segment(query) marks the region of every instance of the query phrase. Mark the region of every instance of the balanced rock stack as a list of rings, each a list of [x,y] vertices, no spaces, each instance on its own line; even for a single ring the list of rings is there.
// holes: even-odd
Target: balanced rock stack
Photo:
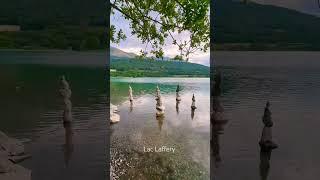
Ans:
[[[262,151],[269,151],[278,147],[272,140],[272,130],[273,122],[271,117],[271,113],[269,109],[270,105],[269,101],[268,103],[267,101],[263,117],[264,128],[263,129],[260,142],[259,143],[260,146]]]
[[[156,91],[156,100],[158,100],[158,99],[161,95],[160,94],[160,90],[157,84]]]
[[[158,86],[157,85],[156,94],[156,98],[157,104],[156,102],[156,107],[157,113],[156,111],[156,116],[163,116],[164,114],[165,107],[163,106],[160,90]]]
[[[191,109],[194,110],[198,107],[195,106],[195,97],[193,93],[192,100]]]
[[[133,91],[130,85],[129,86],[129,101],[132,102],[133,101],[133,97],[132,93]]]
[[[119,122],[120,120],[120,115],[116,113],[118,113],[119,112],[117,106],[114,105],[110,103],[110,123],[114,124],[115,123]]]
[[[181,101],[181,98],[179,93],[180,91],[180,87],[181,86],[177,85],[176,94],[176,101],[179,102]]]
[[[3,180],[31,180],[31,171],[21,166],[16,164],[17,163],[22,161],[28,158],[32,156],[25,154],[23,144],[19,141],[13,138],[11,138],[6,135],[2,132],[0,130],[0,179]]]
[[[64,102],[63,123],[70,123],[72,120],[72,104],[70,100],[71,96],[72,93],[68,82],[66,81],[65,76],[62,76],[60,80],[61,87],[60,90],[59,90]]]

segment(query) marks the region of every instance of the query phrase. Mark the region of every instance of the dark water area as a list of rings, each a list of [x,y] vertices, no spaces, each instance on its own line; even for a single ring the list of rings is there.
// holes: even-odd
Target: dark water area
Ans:
[[[0,93],[0,112],[1,116],[0,129],[10,136],[23,140],[29,140],[25,144],[26,152],[33,156],[20,164],[32,171],[32,180],[83,179],[83,180],[92,179],[106,179],[109,175],[106,156],[107,148],[107,111],[105,77],[105,68],[99,65],[100,61],[104,61],[103,55],[93,56],[89,59],[93,64],[88,66],[84,64],[73,64],[81,54],[61,52],[58,58],[55,53],[14,52],[0,52],[0,80],[1,84]],[[70,126],[64,126],[62,121],[63,107],[63,101],[59,93],[59,76],[64,75],[69,83],[72,91],[71,99],[73,107],[72,111],[73,121]],[[64,63],[55,63],[55,59]],[[29,63],[29,62],[37,59],[37,62]]]
[[[118,106],[120,118],[120,122],[111,126],[110,146],[112,175],[113,179],[183,179],[209,179],[210,141],[210,78],[147,78],[111,78],[110,93],[111,91],[111,103]],[[156,106],[155,93],[157,84],[159,86],[165,109],[164,117],[156,117]],[[175,152],[145,152],[144,147],[148,148],[161,147],[161,146],[172,147],[176,148]],[[181,87],[181,101],[177,106],[176,101],[176,90],[178,83]],[[134,97],[133,104],[131,107],[128,97],[128,86],[132,87]],[[192,95],[195,95],[197,109],[193,112],[191,111]]]
[[[320,175],[320,157],[318,152],[320,151],[320,143],[317,139],[319,136],[319,119],[320,113],[319,109],[320,101],[320,52],[214,52],[214,57],[216,68],[223,73],[221,102],[224,107],[225,118],[229,120],[224,127],[223,134],[219,135],[219,151],[221,162],[213,164],[214,168],[212,174],[214,179],[219,180],[256,180],[260,179],[277,180],[312,180],[319,179]],[[272,117],[274,124],[272,128],[273,134],[273,140],[280,146],[269,155],[260,154],[259,142],[263,126],[262,119],[265,103],[270,100],[271,106]]]

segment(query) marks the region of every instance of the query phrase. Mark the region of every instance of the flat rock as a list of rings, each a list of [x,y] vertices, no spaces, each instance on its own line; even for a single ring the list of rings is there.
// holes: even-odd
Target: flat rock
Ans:
[[[12,163],[12,165],[9,172],[4,173],[0,173],[0,179],[3,180],[31,180],[31,172],[30,170],[23,167],[19,165],[13,165]]]
[[[118,123],[120,120],[120,115],[113,113],[111,114],[110,115],[110,122],[111,124]]]
[[[2,150],[0,150],[0,174],[2,173],[6,173],[10,171],[13,165],[13,163],[8,160],[8,153],[6,151]]]
[[[24,145],[19,141],[17,139],[11,138],[6,135],[2,132],[0,130],[0,149],[7,151],[10,156],[14,156],[23,154],[25,150],[24,149]]]
[[[8,158],[11,162],[16,163],[18,163],[24,161],[26,159],[31,158],[31,155],[27,154],[23,154],[25,155],[13,156],[9,156],[9,158]]]

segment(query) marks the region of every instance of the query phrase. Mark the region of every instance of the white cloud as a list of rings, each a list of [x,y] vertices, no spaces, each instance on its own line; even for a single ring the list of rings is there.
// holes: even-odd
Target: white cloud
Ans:
[[[116,12],[115,14],[111,16],[111,24],[115,25],[118,29],[119,28],[123,29],[127,37],[127,39],[123,41],[118,44],[111,43],[111,46],[116,47],[124,51],[139,54],[141,49],[144,50],[146,46],[146,45],[141,43],[141,42],[135,35],[131,35],[131,32],[130,27],[128,21],[123,18],[120,14]],[[204,64],[204,65],[208,65],[210,64],[209,51],[205,52],[198,51],[190,55],[190,62]],[[173,58],[175,56],[180,54],[180,50],[179,52],[178,46],[172,44],[172,40],[170,39],[166,39],[164,47],[163,45],[164,55],[165,57],[169,57]],[[178,32],[173,32],[172,35],[176,38],[178,42],[188,41],[189,39],[189,32],[183,32],[179,34]],[[150,47],[146,49],[150,51]]]

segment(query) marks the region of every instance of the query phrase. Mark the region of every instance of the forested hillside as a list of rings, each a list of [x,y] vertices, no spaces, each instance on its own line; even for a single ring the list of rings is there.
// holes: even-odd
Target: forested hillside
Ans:
[[[212,30],[214,35],[214,47],[218,49],[230,49],[239,50],[243,49],[254,50],[320,50],[320,18],[284,8],[274,6],[257,4],[251,2],[247,4],[232,0],[218,0],[214,2],[214,26]]]

